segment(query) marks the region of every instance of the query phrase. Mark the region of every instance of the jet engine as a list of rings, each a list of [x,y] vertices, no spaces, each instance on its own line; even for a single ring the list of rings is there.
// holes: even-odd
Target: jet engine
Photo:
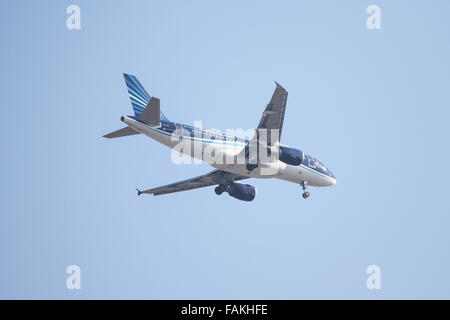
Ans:
[[[220,195],[221,194],[225,191],[231,196],[237,199],[245,201],[250,201],[254,200],[255,197],[257,192],[255,187],[251,185],[247,184],[239,183],[235,182],[228,185],[220,185],[215,188],[215,190],[216,194]]]

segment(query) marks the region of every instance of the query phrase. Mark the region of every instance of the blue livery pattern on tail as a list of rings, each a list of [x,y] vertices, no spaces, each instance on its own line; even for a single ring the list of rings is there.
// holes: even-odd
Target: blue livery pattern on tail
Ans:
[[[151,98],[144,88],[135,76],[123,73],[128,90],[130,98],[136,118],[140,116],[146,107]]]

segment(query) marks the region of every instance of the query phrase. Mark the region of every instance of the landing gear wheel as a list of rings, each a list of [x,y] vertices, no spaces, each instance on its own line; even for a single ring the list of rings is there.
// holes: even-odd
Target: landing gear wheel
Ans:
[[[218,186],[215,188],[215,192],[217,195],[221,195],[224,191],[225,190],[221,187],[223,186],[218,185],[220,186]]]
[[[304,192],[302,195],[304,199],[307,199],[310,195],[310,194],[307,190],[306,183],[304,182],[302,182],[301,185]]]

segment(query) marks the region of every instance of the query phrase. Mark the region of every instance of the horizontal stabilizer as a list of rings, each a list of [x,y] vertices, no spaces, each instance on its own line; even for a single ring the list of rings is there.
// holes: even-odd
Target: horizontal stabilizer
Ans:
[[[126,127],[124,128],[123,128],[105,135],[102,137],[109,138],[115,138],[120,137],[134,135],[139,134],[141,134],[130,127]]]
[[[152,97],[151,98],[146,107],[143,111],[139,117],[139,121],[143,122],[148,125],[151,126],[160,126],[160,101],[158,98]]]

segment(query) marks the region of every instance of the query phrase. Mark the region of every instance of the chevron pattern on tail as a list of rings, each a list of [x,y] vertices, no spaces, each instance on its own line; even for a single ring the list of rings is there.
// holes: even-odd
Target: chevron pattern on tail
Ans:
[[[124,74],[125,81],[127,86],[130,98],[133,108],[136,117],[138,118],[142,113],[146,107],[151,98],[144,88],[135,76],[127,74]]]

